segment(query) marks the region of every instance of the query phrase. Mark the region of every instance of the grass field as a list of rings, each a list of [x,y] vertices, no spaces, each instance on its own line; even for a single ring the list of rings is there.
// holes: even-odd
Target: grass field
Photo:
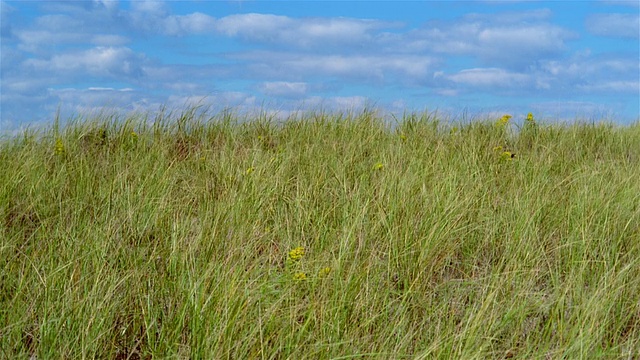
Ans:
[[[530,118],[518,126],[507,118],[458,123],[441,122],[429,114],[409,115],[392,127],[371,111],[348,115],[316,113],[294,121],[240,120],[229,112],[207,117],[194,110],[155,119],[98,116],[0,141],[0,357],[8,359],[415,359],[640,359],[640,122],[627,126],[593,123],[556,125]]]

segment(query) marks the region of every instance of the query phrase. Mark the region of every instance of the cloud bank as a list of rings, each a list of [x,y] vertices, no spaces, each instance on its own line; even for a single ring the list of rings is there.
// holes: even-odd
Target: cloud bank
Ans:
[[[638,118],[640,75],[638,40],[640,20],[632,2],[602,1],[576,19],[550,4],[487,2],[494,12],[488,14],[481,5],[471,5],[457,14],[435,13],[436,5],[425,4],[423,21],[405,20],[402,15],[390,20],[382,2],[379,17],[338,16],[334,14],[298,15],[295,11],[272,13],[253,11],[216,11],[199,7],[197,3],[149,1],[95,1],[87,2],[1,2],[2,16],[2,122],[4,127],[50,118],[61,106],[70,112],[108,106],[126,111],[152,109],[162,104],[178,104],[199,97],[223,107],[251,108],[267,103],[284,110],[320,105],[336,109],[357,108],[372,103],[391,110],[399,107],[454,109],[458,107],[490,111],[525,111],[544,103],[550,113],[593,108],[610,110],[630,122]]]

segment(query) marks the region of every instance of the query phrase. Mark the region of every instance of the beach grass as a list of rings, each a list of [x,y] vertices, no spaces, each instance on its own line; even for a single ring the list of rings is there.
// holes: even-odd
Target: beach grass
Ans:
[[[639,359],[640,349],[640,123],[625,126],[594,122],[563,124],[538,121],[531,116],[516,125],[510,118],[457,122],[442,121],[432,114],[410,114],[391,125],[372,110],[359,113],[313,113],[281,122],[264,115],[248,119],[227,112],[211,115],[192,109],[179,114],[89,117],[0,140],[0,357],[10,359],[496,359]]]

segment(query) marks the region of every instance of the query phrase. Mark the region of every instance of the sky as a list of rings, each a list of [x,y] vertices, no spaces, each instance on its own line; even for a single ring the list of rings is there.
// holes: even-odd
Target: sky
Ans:
[[[607,120],[625,124],[638,121],[640,114],[640,12],[639,1],[320,1],[1,1],[1,73],[0,132],[53,122],[57,112],[64,118],[108,110],[126,113],[150,113],[161,108],[178,109],[198,104],[216,111],[228,108],[241,112],[258,110],[284,116],[292,112],[309,110],[356,111],[371,107],[394,114],[427,111],[450,116],[510,113],[520,119],[530,112],[540,119],[558,120],[565,119]]]

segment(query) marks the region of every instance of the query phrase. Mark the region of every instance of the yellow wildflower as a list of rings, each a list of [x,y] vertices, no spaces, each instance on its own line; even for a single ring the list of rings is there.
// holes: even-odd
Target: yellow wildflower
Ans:
[[[301,281],[306,280],[307,278],[306,274],[303,272],[298,272],[293,275],[294,280]]]
[[[534,122],[535,121],[532,113],[531,112],[529,113],[528,114],[526,118],[526,121],[530,122]]]
[[[305,253],[305,251],[303,247],[296,247],[289,252],[289,259],[292,261],[298,261],[304,257]]]
[[[382,170],[384,168],[384,164],[380,162],[379,162],[375,164],[374,163],[373,170]]]
[[[254,172],[255,168],[254,170],[254,167],[250,167],[245,171],[245,175],[249,175]]]
[[[507,114],[505,114],[498,120],[497,125],[502,126],[503,126],[507,125],[509,121],[512,117],[511,115]]]
[[[321,269],[320,269],[318,273],[319,278],[320,277],[324,277],[328,276],[331,271],[331,268],[329,267],[325,267]]]
[[[66,152],[65,151],[64,145],[61,139],[57,139],[55,145],[54,150],[56,155],[62,155]]]
[[[515,158],[515,153],[512,153],[508,151],[504,151],[501,156],[502,159],[508,161],[512,161],[513,158]]]

